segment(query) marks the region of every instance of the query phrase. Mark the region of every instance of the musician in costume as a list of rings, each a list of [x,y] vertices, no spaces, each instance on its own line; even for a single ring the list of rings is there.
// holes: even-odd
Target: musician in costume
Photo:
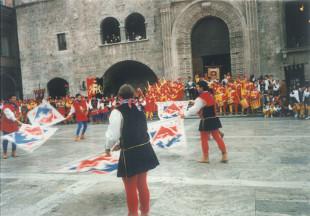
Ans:
[[[11,95],[8,102],[3,105],[1,116],[1,130],[5,136],[6,135],[15,132],[19,130],[19,126],[23,124],[18,120],[21,116],[19,112],[19,106],[15,103],[17,103],[16,97],[15,95]],[[3,140],[3,159],[7,159],[7,152],[8,140]],[[17,153],[16,152],[16,144],[12,142],[12,150],[11,155],[14,157],[18,157]]]
[[[102,99],[99,103],[99,109],[101,117],[102,124],[104,124],[107,118],[110,113],[109,107],[110,101],[109,103],[108,97],[106,100],[103,96]]]
[[[99,123],[100,113],[99,109],[100,109],[99,103],[97,99],[96,100],[96,96],[92,96],[91,103],[92,111],[91,109],[92,123],[93,125],[96,121],[97,125]]]
[[[203,157],[197,162],[204,163],[209,163],[209,149],[208,140],[209,132],[211,132],[213,139],[217,142],[218,146],[222,153],[222,157],[220,162],[224,162],[228,161],[228,155],[227,157],[226,147],[224,142],[220,136],[218,129],[222,127],[221,123],[217,115],[216,106],[215,100],[212,94],[211,90],[208,85],[206,81],[199,81],[197,84],[197,89],[199,93],[199,97],[194,101],[194,106],[189,109],[188,111],[181,115],[181,118],[185,118],[198,112],[201,119],[199,127],[201,138],[201,144],[203,152]]]
[[[21,122],[25,123],[26,125],[28,122],[27,114],[28,112],[27,104],[28,106],[27,101],[28,100],[23,100],[21,106],[20,104],[21,116]]]
[[[66,109],[65,104],[66,102],[64,97],[63,97],[57,102],[56,106],[57,110],[61,115],[65,117],[66,115]],[[65,119],[63,122],[64,124],[67,123]]]
[[[228,99],[229,97],[228,102],[230,111],[230,115],[234,114],[233,113],[233,106],[235,111],[235,116],[239,115],[238,114],[238,104],[240,103],[239,96],[234,85],[233,84],[229,82],[228,84],[227,82],[228,90]]]
[[[72,103],[70,112],[67,118],[67,119],[72,117],[73,113],[75,113],[76,117],[76,122],[78,122],[78,128],[77,128],[75,141],[80,141],[80,139],[86,139],[85,134],[85,133],[87,129],[88,119],[87,114],[88,116],[88,110],[92,108],[87,104],[86,100],[82,100],[81,94],[76,94],[76,100]],[[83,125],[83,129],[80,138],[79,135],[82,127]]]
[[[257,113],[257,109],[261,107],[260,99],[261,97],[259,92],[257,88],[257,86],[252,86],[252,90],[253,89],[250,94],[252,95],[250,96],[251,102],[251,108],[253,113]]]
[[[118,166],[117,177],[122,177],[126,192],[128,211],[129,211],[128,215],[138,216],[138,206],[140,201],[140,206],[141,216],[148,216],[149,208],[150,195],[147,184],[147,172],[159,165],[159,163],[151,144],[147,130],[147,125],[145,115],[132,101],[134,94],[134,90],[131,85],[125,84],[119,90],[119,95],[122,100],[121,104],[113,110],[110,116],[110,124],[106,133],[106,152],[109,156],[111,147],[114,145],[113,149],[121,149]],[[138,200],[137,190],[139,193],[139,198]],[[114,144],[120,140],[120,142],[115,145]]]

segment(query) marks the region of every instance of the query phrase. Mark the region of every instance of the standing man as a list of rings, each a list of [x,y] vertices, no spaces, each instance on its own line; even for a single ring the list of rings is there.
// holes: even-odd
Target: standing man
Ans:
[[[17,104],[16,105],[17,100],[15,95],[11,95],[8,100],[10,100],[8,102],[4,104],[2,111],[1,124],[1,130],[3,131],[3,135],[6,135],[15,132],[19,130],[19,126],[23,124],[19,121],[20,116],[19,113],[19,108]],[[7,152],[8,140],[3,140],[3,159],[7,159]],[[16,153],[16,144],[12,142],[12,156],[15,157],[19,157]]]
[[[147,172],[156,167],[159,163],[152,146],[150,143],[150,139],[147,130],[147,126],[145,114],[134,104],[132,100],[135,94],[134,89],[130,84],[124,84],[119,90],[119,96],[122,100],[121,104],[113,110],[110,116],[110,124],[106,133],[106,154],[110,155],[110,149],[113,145],[113,149],[117,149],[121,148],[121,151],[118,166],[117,177],[122,177],[126,192],[127,203],[129,214],[131,216],[138,216],[138,206],[140,201],[141,216],[147,216],[149,211],[150,194],[147,185]],[[114,144],[118,141],[119,139],[121,141],[115,145]],[[138,199],[137,190],[140,194]]]
[[[195,90],[196,84],[192,81],[191,76],[188,76],[188,81],[185,87],[185,88],[188,93],[190,100],[195,99]]]
[[[221,123],[217,115],[215,99],[210,93],[212,93],[206,81],[199,81],[197,84],[197,89],[199,93],[199,97],[194,101],[194,106],[189,109],[188,111],[181,115],[182,120],[183,119],[198,112],[201,119],[199,127],[201,138],[201,144],[203,152],[203,157],[197,162],[204,163],[209,163],[209,157],[208,153],[209,149],[208,140],[209,132],[211,132],[213,139],[217,142],[218,146],[222,153],[222,158],[219,162],[224,162],[228,161],[225,143],[220,136],[218,129],[222,127]]]
[[[86,139],[86,137],[84,135],[86,131],[88,122],[88,116],[87,118],[88,112],[88,110],[92,108],[87,104],[88,103],[84,100],[82,100],[81,94],[76,94],[76,99],[71,106],[71,109],[69,114],[67,117],[67,119],[72,117],[72,114],[75,113],[76,117],[76,122],[78,122],[78,127],[77,129],[75,141],[80,141],[80,139]],[[83,124],[83,130],[81,135],[79,138],[80,131],[82,127]]]

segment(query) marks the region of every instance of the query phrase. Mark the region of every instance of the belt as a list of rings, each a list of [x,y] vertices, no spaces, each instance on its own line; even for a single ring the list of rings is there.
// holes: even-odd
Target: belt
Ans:
[[[123,150],[124,151],[130,150],[130,149],[143,146],[151,142],[149,141],[148,141],[145,143],[136,145]]]

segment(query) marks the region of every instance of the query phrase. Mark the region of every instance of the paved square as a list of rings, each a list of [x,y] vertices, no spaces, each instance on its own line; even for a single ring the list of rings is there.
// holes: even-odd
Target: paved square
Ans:
[[[148,173],[148,182],[151,195],[150,208],[150,215],[166,216],[181,215],[195,216],[204,215],[269,216],[292,215],[310,215],[310,121],[299,121],[294,119],[284,118],[267,119],[261,118],[229,118],[221,119],[225,135],[224,140],[227,147],[229,162],[225,164],[220,163],[221,154],[214,140],[209,141],[210,149],[210,164],[201,164],[196,162],[202,155],[198,127],[199,119],[185,119],[187,147],[173,151],[156,151],[161,165]],[[104,151],[106,125],[89,125],[86,141],[75,142],[74,138],[77,125],[59,125],[60,130],[42,146],[29,155],[19,150],[20,157],[16,158],[1,159],[1,215],[33,216],[37,215],[54,216],[63,215],[67,216],[72,215],[90,216],[101,215],[126,215],[127,209],[124,187],[122,181],[114,174],[109,176],[93,174],[61,174],[51,172],[67,164],[98,153]]]

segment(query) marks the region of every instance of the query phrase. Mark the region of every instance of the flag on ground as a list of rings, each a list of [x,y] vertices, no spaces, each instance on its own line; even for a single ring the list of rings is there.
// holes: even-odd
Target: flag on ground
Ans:
[[[102,154],[90,157],[68,165],[63,168],[57,170],[54,172],[67,173],[86,173],[105,174],[109,174],[112,172],[117,170],[118,166],[119,156],[119,152],[112,152],[111,156],[104,155]]]

